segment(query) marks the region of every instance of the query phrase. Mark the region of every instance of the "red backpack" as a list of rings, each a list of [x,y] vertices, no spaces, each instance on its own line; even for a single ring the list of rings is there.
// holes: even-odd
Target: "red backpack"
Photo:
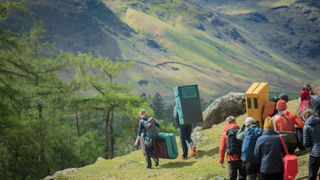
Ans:
[[[280,140],[284,149],[285,149],[286,154],[283,158],[284,172],[284,180],[291,180],[295,179],[296,176],[298,172],[298,160],[296,156],[294,155],[289,154],[285,143],[284,140],[280,134],[279,136]]]

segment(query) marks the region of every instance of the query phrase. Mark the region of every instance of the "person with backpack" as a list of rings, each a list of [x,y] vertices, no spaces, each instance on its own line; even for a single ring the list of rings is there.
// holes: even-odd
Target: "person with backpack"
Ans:
[[[299,128],[303,128],[304,124],[304,122],[298,118],[298,116],[286,110],[287,108],[287,104],[285,100],[279,100],[277,103],[276,107],[278,111],[278,113],[273,117],[274,129],[277,132],[282,135],[285,141],[288,148],[289,154],[293,154],[298,145],[297,138],[295,132],[295,125]]]
[[[320,115],[320,106],[318,106],[313,109],[315,113],[309,116],[303,129],[303,143],[306,148],[309,148],[309,175],[308,179],[311,180],[316,180],[320,166]]]
[[[147,167],[150,170],[152,166],[151,159],[152,157],[155,163],[155,167],[159,165],[159,159],[155,153],[154,142],[159,132],[159,125],[155,120],[154,118],[148,116],[146,110],[142,109],[141,109],[139,113],[140,118],[137,138],[134,145],[137,148],[139,144],[139,140],[140,140],[144,155],[146,159]]]
[[[246,178],[246,173],[242,163],[241,156],[241,152],[242,142],[236,138],[237,133],[239,129],[239,125],[236,123],[236,119],[232,116],[228,116],[226,120],[228,124],[224,127],[224,131],[221,137],[219,149],[220,161],[221,166],[224,167],[224,162],[225,154],[227,151],[228,171],[228,172],[230,180],[236,180],[239,172],[239,180],[245,180]]]
[[[265,119],[264,126],[264,130],[262,134],[257,140],[254,150],[254,154],[260,163],[260,167],[261,179],[264,180],[283,180],[284,176],[284,168],[283,161],[282,157],[285,155],[285,151],[281,143],[279,136],[279,134],[275,132],[273,127],[273,123],[270,117],[269,117]]]
[[[260,162],[254,155],[254,150],[257,139],[262,135],[262,130],[258,127],[255,119],[251,117],[246,117],[245,122],[240,129],[237,134],[237,139],[243,141],[242,144],[242,148],[241,153],[242,151],[242,157],[241,157],[246,171],[247,177],[248,180],[253,180],[260,179],[260,174],[259,176],[260,168]]]
[[[179,127],[180,141],[183,153],[182,157],[180,157],[184,160],[188,160],[188,147],[187,142],[190,146],[192,151],[192,156],[196,156],[197,152],[196,147],[191,137],[192,129],[192,125],[190,124],[186,125],[181,125],[179,122],[178,108],[176,106],[174,107],[173,118],[177,126]]]

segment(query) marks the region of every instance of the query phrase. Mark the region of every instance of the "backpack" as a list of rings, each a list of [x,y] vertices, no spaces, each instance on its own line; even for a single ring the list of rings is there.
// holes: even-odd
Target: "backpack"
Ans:
[[[232,128],[228,130],[226,134],[228,138],[227,139],[227,151],[228,155],[238,155],[239,157],[241,156],[241,152],[242,142],[236,138],[237,133],[239,129],[235,128]]]
[[[243,141],[242,150],[242,159],[243,161],[253,163],[258,162],[258,160],[254,155],[255,144],[256,144],[258,138],[262,135],[262,131],[260,128],[256,127],[249,127],[245,133],[245,136]]]
[[[144,126],[146,130],[146,135],[152,139],[156,139],[159,133],[159,129],[156,125],[156,123],[153,117],[151,117],[146,121],[144,122]]]

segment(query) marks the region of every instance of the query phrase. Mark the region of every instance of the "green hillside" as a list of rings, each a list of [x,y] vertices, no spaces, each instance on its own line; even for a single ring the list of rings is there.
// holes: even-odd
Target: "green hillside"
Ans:
[[[29,0],[26,4],[32,15],[26,16],[18,13],[8,19],[5,25],[15,31],[21,32],[31,26],[33,22],[40,21],[47,30],[44,39],[55,43],[57,51],[61,50],[75,52],[91,52],[97,56],[106,56],[115,59],[122,59],[136,62],[135,68],[127,71],[118,80],[132,85],[136,94],[144,92],[151,95],[158,91],[167,99],[172,98],[172,87],[183,84],[198,84],[203,97],[208,98],[216,97],[231,91],[244,91],[253,81],[269,81],[273,91],[296,91],[304,82],[316,80],[319,75],[319,36],[320,29],[318,16],[319,8],[319,3],[290,0],[254,1],[245,0],[240,2],[231,0],[226,3],[219,0],[212,1],[198,0],[179,0],[175,1],[163,0],[159,1],[151,0],[134,1],[119,0],[115,1],[111,0],[73,0],[41,1]]]
[[[220,123],[222,124],[215,125],[210,129],[205,130],[201,132],[203,136],[201,141],[198,144],[198,157],[190,159],[186,161],[178,158],[173,160],[160,159],[160,166],[156,167],[151,170],[145,170],[145,160],[140,149],[127,155],[115,158],[111,160],[100,160],[93,164],[78,169],[77,172],[68,174],[65,176],[60,176],[61,179],[139,179],[150,179],[148,178],[157,179],[212,179],[219,176],[227,178],[227,168],[222,168],[219,163],[219,140],[225,123]],[[299,172],[298,177],[303,177],[307,175],[307,171],[308,155],[301,155],[299,158]],[[289,110],[294,112],[297,108],[297,101],[292,101],[288,103]],[[237,122],[241,125],[246,116],[244,115],[237,118]],[[181,150],[180,146],[178,150]]]

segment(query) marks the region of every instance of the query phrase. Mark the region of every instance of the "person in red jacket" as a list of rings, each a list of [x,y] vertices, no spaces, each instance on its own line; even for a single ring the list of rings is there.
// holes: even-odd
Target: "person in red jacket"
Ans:
[[[278,113],[273,117],[274,123],[274,128],[276,132],[283,135],[287,145],[289,153],[292,155],[297,147],[297,142],[296,137],[294,133],[294,127],[296,126],[299,128],[303,128],[304,124],[304,122],[298,118],[298,116],[293,113],[286,110],[287,109],[287,105],[286,101],[280,99],[277,103],[276,107],[278,111]]]
[[[238,154],[231,155],[227,153],[228,169],[229,176],[230,180],[236,180],[237,178],[238,170],[239,172],[239,180],[245,180],[246,178],[246,173],[244,168],[242,164],[241,156],[241,152],[240,155],[236,155]],[[236,122],[235,117],[231,116],[230,116],[226,118],[227,124],[224,128],[224,131],[221,137],[220,142],[219,150],[220,158],[220,163],[222,167],[224,167],[224,163],[225,155],[227,148],[227,144],[228,138],[227,134],[228,130],[233,129],[238,129],[240,128],[238,124]],[[241,151],[241,145],[240,147],[240,153]]]

